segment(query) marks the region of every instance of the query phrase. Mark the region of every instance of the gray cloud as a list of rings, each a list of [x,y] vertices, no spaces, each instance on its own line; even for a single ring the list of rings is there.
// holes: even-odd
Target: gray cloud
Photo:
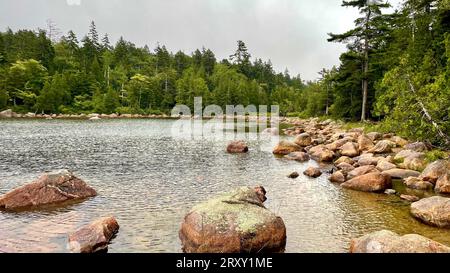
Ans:
[[[246,42],[252,56],[271,60],[277,71],[282,71],[286,68],[293,74],[300,73],[303,79],[312,80],[318,77],[317,72],[323,67],[328,68],[339,63],[339,54],[345,50],[345,45],[329,43],[326,40],[328,32],[340,33],[352,27],[353,21],[358,15],[356,10],[342,8],[340,0],[166,0],[5,0],[0,1],[0,28],[4,30],[8,26],[15,30],[26,28],[30,29],[45,28],[47,19],[51,18],[64,33],[71,29],[80,36],[86,34],[91,20],[95,21],[100,33],[108,33],[112,41],[116,41],[121,35],[140,46],[147,44],[152,48],[159,42],[166,45],[170,51],[182,50],[189,53],[203,46],[210,48],[216,53],[218,59],[226,58],[235,50],[236,40],[240,39]],[[397,4],[400,0],[392,0],[389,2]]]

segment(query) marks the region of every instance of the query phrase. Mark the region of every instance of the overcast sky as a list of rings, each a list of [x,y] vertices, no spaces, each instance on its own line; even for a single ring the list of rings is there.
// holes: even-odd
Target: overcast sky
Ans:
[[[339,63],[338,59],[341,52],[345,50],[345,46],[326,42],[328,32],[341,33],[351,28],[358,13],[353,9],[341,7],[341,0],[0,0],[0,27],[3,32],[8,26],[14,30],[26,28],[30,29],[45,28],[47,19],[52,19],[60,30],[65,33],[71,29],[80,36],[86,34],[91,20],[94,20],[101,35],[106,32],[110,35],[111,41],[115,41],[121,36],[139,46],[147,45],[153,49],[158,42],[167,46],[169,50],[175,52],[179,50],[189,53],[203,46],[212,49],[218,59],[227,58],[236,49],[236,40],[244,40],[253,58],[271,59],[275,69],[282,72],[286,67],[292,75],[299,74],[306,80],[316,79],[321,68],[329,68]],[[401,0],[389,0],[395,6]]]

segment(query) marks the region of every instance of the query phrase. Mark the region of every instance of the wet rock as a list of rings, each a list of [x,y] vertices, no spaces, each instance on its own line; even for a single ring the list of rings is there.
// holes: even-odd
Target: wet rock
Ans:
[[[410,234],[402,236],[388,230],[384,230],[376,232],[351,240],[350,252],[353,253],[450,253],[450,248],[437,242],[417,234]]]
[[[305,175],[313,178],[316,178],[322,175],[322,171],[321,173],[320,169],[312,167],[310,167],[302,173]]]
[[[419,172],[412,170],[401,169],[395,168],[396,169],[392,169],[385,171],[381,172],[389,175],[393,178],[400,179],[404,179],[410,177],[417,177],[421,174]]]
[[[234,141],[230,143],[229,143],[227,147],[227,152],[230,153],[246,153],[250,150],[249,149],[247,145],[244,141]]]
[[[92,253],[102,251],[106,251],[111,240],[119,230],[119,225],[114,217],[106,217],[97,220],[86,226],[81,228],[75,232],[69,235],[69,247],[71,252],[78,253]]]
[[[342,171],[338,171],[334,172],[329,178],[329,182],[330,181],[334,183],[344,183],[346,179],[345,180],[345,176]]]
[[[308,151],[311,156],[316,160],[320,162],[332,162],[335,155],[334,152],[331,151],[324,146],[323,145],[320,145],[313,147]]]
[[[428,148],[426,144],[422,142],[415,142],[413,143],[412,143],[405,145],[405,149],[412,150],[418,152],[424,152],[428,151]]]
[[[348,173],[354,170],[356,168],[351,165],[345,162],[338,164],[336,167],[341,170],[345,173]]]
[[[45,174],[35,181],[31,183],[18,188],[0,197],[0,208],[9,209],[16,209],[49,204],[58,203],[71,200],[77,200],[95,196],[97,195],[96,191],[92,188],[88,186],[85,182],[73,175],[73,173],[67,170],[59,171]]]
[[[294,143],[300,146],[304,147],[308,146],[312,144],[312,139],[310,135],[311,134],[305,133],[301,133],[303,134],[298,135],[295,139]]]
[[[450,194],[450,170],[446,170],[448,171],[438,179],[436,183],[436,187],[435,188],[436,192],[443,194]]]
[[[349,157],[345,156],[342,156],[333,163],[336,165],[337,165],[341,163],[347,163],[351,165],[353,165],[355,163],[354,160]]]
[[[363,166],[356,168],[348,173],[347,178],[350,179],[363,175],[374,172],[378,172],[379,173],[376,169],[375,166],[371,165],[366,165],[368,166]]]
[[[260,253],[283,252],[286,244],[286,229],[282,219],[264,207],[262,196],[256,192],[265,193],[259,186],[260,191],[247,187],[242,187],[230,193],[228,193],[195,206],[185,217],[179,233],[184,252],[189,253]]]
[[[415,202],[420,200],[420,198],[416,196],[403,194],[399,196],[401,197],[400,198],[407,201],[411,202]]]
[[[341,149],[341,153],[343,156],[354,157],[358,156],[359,154],[358,144],[357,144],[353,142],[348,142],[342,146]]]
[[[305,162],[310,160],[310,156],[307,153],[303,152],[292,152],[284,157],[290,160],[294,160],[300,162]]]
[[[288,178],[295,179],[299,177],[300,176],[298,172],[295,172],[291,173],[288,177]]]
[[[386,140],[381,140],[372,148],[368,150],[369,153],[380,154],[386,153],[390,153],[392,150],[392,146],[393,148],[395,144],[390,141]]]
[[[373,140],[366,135],[362,135],[358,137],[358,146],[360,151],[365,151],[370,149],[373,148],[374,144],[373,145]]]
[[[447,198],[439,196],[432,196],[434,197],[424,198],[417,202],[411,204],[411,214],[418,219],[425,223],[429,225],[435,226],[443,228],[450,228],[450,198]]]
[[[284,140],[281,140],[278,145],[274,148],[273,153],[273,154],[282,155],[287,155],[293,152],[301,151],[302,149],[300,146],[292,142]]]
[[[403,180],[403,183],[409,188],[417,190],[432,190],[434,186],[434,185],[429,182],[423,180],[417,177],[408,177]]]
[[[367,134],[367,137],[371,139],[373,141],[379,140],[382,139],[383,135],[381,133],[377,132],[371,132]]]
[[[450,162],[446,160],[438,160],[428,165],[425,169],[420,176],[421,180],[428,181],[435,184],[439,177],[446,173],[449,168],[450,170]]]
[[[0,118],[12,118],[13,116],[13,111],[10,109],[6,109],[8,110],[1,111],[0,114]]]
[[[387,189],[392,187],[391,179],[390,176],[377,172],[370,173],[358,176],[340,185],[345,188],[361,191],[368,192],[383,192]]]
[[[389,162],[390,161],[384,160],[379,160],[377,165],[376,168],[381,171],[385,171],[397,168],[398,167],[394,164]]]
[[[395,195],[397,193],[396,190],[392,189],[386,189],[384,193],[388,195]]]

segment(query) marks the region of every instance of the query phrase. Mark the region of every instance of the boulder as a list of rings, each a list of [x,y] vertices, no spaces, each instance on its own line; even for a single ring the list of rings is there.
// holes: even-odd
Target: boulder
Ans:
[[[119,229],[119,225],[114,217],[104,217],[106,218],[101,218],[93,222],[88,225],[83,227],[69,235],[69,247],[71,252],[78,253],[91,253],[103,251],[107,251],[108,245],[111,240],[117,233]]]
[[[357,160],[359,166],[363,166],[370,165],[376,166],[381,158],[379,157],[367,156],[363,156],[361,157],[360,157],[358,161]]]
[[[378,172],[370,173],[358,176],[343,183],[341,186],[345,188],[361,191],[368,192],[383,192],[387,189],[392,187],[391,179],[390,176]]]
[[[367,134],[367,137],[373,141],[379,140],[382,139],[383,135],[381,133],[377,132],[371,132]]]
[[[385,160],[381,159],[383,160],[379,160],[377,165],[376,168],[382,172],[385,171],[389,170],[394,169],[397,167],[395,164],[388,162],[390,161]]]
[[[334,152],[333,152],[322,145],[318,145],[318,146],[313,147],[308,151],[311,156],[316,160],[320,162],[332,162],[335,155]]]
[[[448,171],[438,179],[436,183],[435,191],[442,194],[450,194],[450,170],[446,170]]]
[[[376,169],[375,166],[371,165],[366,165],[368,166],[363,166],[356,168],[348,173],[347,178],[350,179],[363,175],[374,172],[378,172],[379,173]]]
[[[85,182],[73,175],[73,173],[67,170],[59,171],[45,174],[35,181],[31,183],[18,188],[0,197],[0,208],[7,209],[17,209],[43,205],[58,203],[71,200],[79,200],[98,195],[93,188],[88,186]]]
[[[373,141],[373,140],[366,135],[362,135],[358,137],[358,146],[360,151],[365,151],[370,149],[374,146]]]
[[[336,151],[342,147],[343,145],[347,143],[347,140],[343,139],[339,139],[331,143],[326,145],[326,148],[332,151]]]
[[[341,149],[341,153],[343,156],[354,157],[358,156],[359,154],[358,144],[357,144],[353,142],[348,142],[342,146]]]
[[[389,175],[393,178],[398,179],[404,179],[410,177],[417,177],[421,174],[419,172],[412,170],[401,169],[395,168],[396,169],[392,169],[385,171],[381,172]]]
[[[422,171],[426,166],[425,158],[425,154],[421,152],[417,152],[412,150],[402,150],[394,157],[394,161],[399,163],[399,167],[406,169],[414,170],[418,171]]]
[[[305,175],[311,177],[316,178],[322,175],[322,171],[321,173],[320,169],[312,167],[310,167],[302,173]]]
[[[351,165],[353,165],[355,163],[354,160],[349,157],[345,156],[342,156],[333,163],[336,165],[337,165],[341,163],[347,163]]]
[[[295,139],[294,143],[298,145],[303,147],[310,146],[312,143],[312,139],[310,135],[311,134],[305,133],[301,133],[303,134],[298,135]]]
[[[250,150],[249,149],[247,145],[244,141],[234,141],[230,143],[229,143],[227,147],[227,152],[230,153],[246,153]]]
[[[344,183],[346,179],[345,180],[345,176],[342,171],[338,171],[334,172],[329,178],[329,181],[335,183]]]
[[[8,110],[1,111],[0,114],[0,118],[12,118],[13,116],[13,111],[10,109],[6,109]]]
[[[376,232],[351,240],[350,252],[353,253],[450,253],[450,248],[437,242],[417,234],[410,234],[402,236],[388,230],[384,230]]]
[[[301,147],[294,143],[289,141],[283,140],[281,141],[280,141],[278,145],[274,148],[273,153],[273,154],[280,155],[287,155],[293,152],[301,151],[302,149]]]
[[[416,142],[408,144],[403,148],[411,150],[418,152],[424,152],[428,151],[428,148],[426,144],[422,142]]]
[[[375,146],[368,150],[369,153],[380,154],[386,153],[390,153],[392,150],[392,146],[393,148],[395,144],[390,141],[386,140],[380,140]]]
[[[348,173],[354,170],[356,168],[351,165],[345,162],[341,163],[336,166],[340,171],[341,169],[344,173]]]
[[[438,160],[428,165],[425,169],[420,176],[421,180],[428,181],[435,184],[439,177],[446,173],[449,168],[450,170],[450,161],[444,160]]]
[[[200,204],[194,207],[184,218],[179,234],[181,241],[183,251],[187,253],[260,253],[283,252],[286,244],[286,229],[283,220],[272,212],[265,208],[263,204],[265,200],[265,190],[261,187],[251,188],[247,187],[243,187],[236,190]]]
[[[411,204],[411,214],[418,219],[425,223],[429,225],[435,226],[443,228],[450,228],[450,198],[447,198],[439,196],[432,196],[434,197],[424,198],[417,202]]]
[[[391,141],[395,143],[398,147],[403,147],[408,144],[408,141],[398,136],[393,136],[391,139]]]
[[[294,152],[285,156],[286,159],[293,160],[300,162],[305,162],[310,160],[310,156],[307,153],[303,152]]]
[[[403,180],[403,183],[409,188],[417,190],[432,190],[434,186],[434,185],[429,182],[423,180],[417,177],[408,177]]]
[[[101,120],[101,118],[97,116],[98,117],[92,117],[88,119],[92,121]]]
[[[295,172],[291,173],[288,177],[288,178],[295,179],[299,177],[300,176],[298,172]]]

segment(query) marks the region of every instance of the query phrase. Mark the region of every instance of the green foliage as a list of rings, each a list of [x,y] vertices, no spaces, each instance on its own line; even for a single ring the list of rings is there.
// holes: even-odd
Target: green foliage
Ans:
[[[441,150],[431,150],[433,151],[428,151],[425,155],[426,160],[428,163],[432,163],[433,162],[441,159],[445,159],[449,158],[449,154]]]

